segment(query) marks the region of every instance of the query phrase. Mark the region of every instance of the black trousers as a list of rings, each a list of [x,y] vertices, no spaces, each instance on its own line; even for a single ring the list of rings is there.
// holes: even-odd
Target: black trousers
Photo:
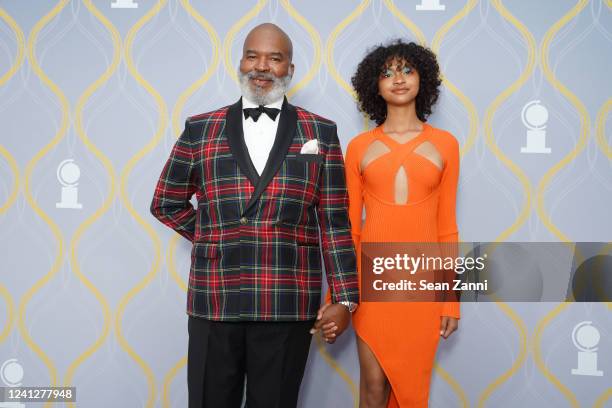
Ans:
[[[240,408],[244,392],[244,381],[246,375],[246,408],[288,408],[297,406],[298,394],[306,364],[312,337],[309,332],[315,321],[285,322],[220,322],[189,316],[188,325],[189,339],[187,376],[189,399],[189,408]]]

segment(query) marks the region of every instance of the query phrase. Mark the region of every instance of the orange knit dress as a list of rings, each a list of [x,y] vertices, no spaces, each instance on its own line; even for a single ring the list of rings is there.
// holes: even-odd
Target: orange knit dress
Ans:
[[[347,149],[345,162],[352,235],[359,255],[362,242],[456,242],[458,238],[455,213],[459,165],[459,148],[457,140],[447,132],[424,123],[422,132],[407,142],[400,143],[384,133],[381,126],[361,134],[350,141]],[[362,302],[353,316],[353,325],[356,333],[371,349],[385,373],[391,385],[388,407],[427,407],[432,369],[440,334],[440,315],[459,317],[459,303],[453,302]],[[402,181],[408,185],[404,202],[397,200],[397,175],[403,165]],[[362,158],[376,141],[383,144],[377,146],[378,152],[362,169]],[[435,163],[422,153],[436,151],[442,160]],[[365,220],[362,225],[363,205],[365,205]]]

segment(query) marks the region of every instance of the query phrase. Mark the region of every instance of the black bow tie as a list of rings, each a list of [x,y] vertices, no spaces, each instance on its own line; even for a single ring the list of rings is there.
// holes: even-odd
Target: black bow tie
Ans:
[[[244,116],[245,120],[250,116],[256,123],[262,113],[266,113],[274,121],[281,110],[277,108],[271,108],[260,105],[256,108],[243,108]]]

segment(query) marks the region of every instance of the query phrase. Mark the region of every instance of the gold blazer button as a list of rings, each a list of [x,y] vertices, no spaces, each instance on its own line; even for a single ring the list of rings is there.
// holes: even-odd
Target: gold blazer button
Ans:
[[[242,217],[240,218],[240,222],[242,225],[246,225],[248,223],[248,219],[246,217]]]

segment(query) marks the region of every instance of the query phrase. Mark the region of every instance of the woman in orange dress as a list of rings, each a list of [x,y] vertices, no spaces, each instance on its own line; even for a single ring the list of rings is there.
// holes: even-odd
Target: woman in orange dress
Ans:
[[[345,162],[352,233],[358,255],[364,242],[457,242],[458,236],[455,213],[459,165],[459,148],[457,140],[448,132],[431,126],[425,122],[439,96],[440,74],[435,55],[428,49],[413,43],[397,41],[386,46],[380,46],[372,50],[359,65],[352,81],[361,109],[379,126],[355,137],[348,145]],[[431,374],[439,337],[447,338],[458,326],[459,302],[362,302],[353,314],[360,364],[360,407],[427,407]],[[327,324],[324,336],[333,338],[333,329]],[[363,206],[366,219],[362,222]]]

